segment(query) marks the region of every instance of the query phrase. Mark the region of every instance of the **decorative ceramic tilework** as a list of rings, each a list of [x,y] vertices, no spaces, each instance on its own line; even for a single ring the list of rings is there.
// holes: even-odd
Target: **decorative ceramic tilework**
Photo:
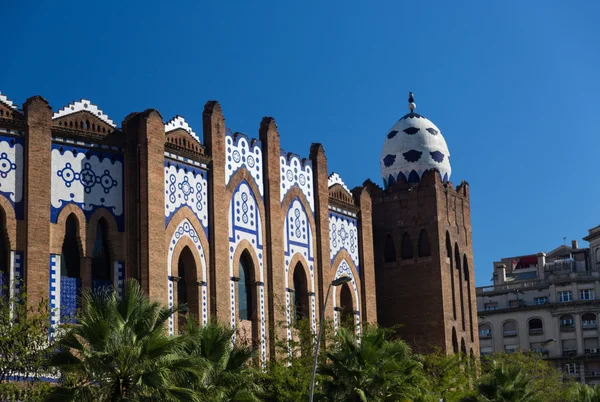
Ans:
[[[280,202],[282,202],[286,194],[293,186],[297,186],[304,194],[310,206],[312,212],[314,213],[314,195],[312,163],[311,159],[306,159],[302,160],[299,156],[291,153],[286,155],[282,149],[280,159],[281,180],[280,189]]]
[[[449,160],[450,154],[446,142],[439,129],[430,121],[421,115],[411,112],[400,119],[390,130],[385,140],[381,155],[380,164],[381,172],[385,188],[398,181],[411,182],[418,182],[426,170],[436,170],[444,182],[450,179],[451,169]]]
[[[14,209],[15,213],[17,219],[24,219],[23,191],[24,165],[23,147],[24,139],[7,136],[0,136],[0,195],[6,197]]]
[[[230,277],[233,278],[234,274],[234,264],[238,264],[239,261],[233,261],[234,255],[238,245],[243,240],[247,240],[252,246],[258,258],[259,266],[254,268],[258,269],[259,277],[259,308],[261,355],[260,354],[262,365],[266,364],[266,329],[264,292],[263,247],[263,242],[262,223],[260,213],[255,195],[246,181],[242,180],[233,193],[229,208],[229,267]],[[230,279],[231,315],[231,325],[234,329],[236,325],[236,315],[235,317],[236,305],[235,282]]]
[[[0,92],[0,102],[4,103],[7,106],[13,109],[17,110],[17,106],[13,104],[13,102],[9,99],[8,99],[6,95],[5,95]]]
[[[340,184],[349,195],[352,196],[352,194],[339,175],[340,174],[333,172],[335,173],[331,173],[328,179],[328,186],[329,188],[336,184]]]
[[[165,134],[178,129],[182,129],[186,131],[192,137],[198,142],[201,143],[200,139],[196,133],[192,129],[182,116],[176,116],[165,124]]]
[[[75,278],[60,276],[60,302],[61,307],[60,311],[61,323],[76,323],[77,301],[81,288],[81,282],[79,278]]]
[[[172,217],[178,210],[184,206],[188,206],[194,213],[201,223],[205,232],[208,230],[208,211],[207,202],[208,198],[207,193],[208,184],[207,179],[207,172],[204,170],[169,161],[165,161],[165,227],[168,225]]]
[[[206,277],[206,257],[197,230],[187,218],[182,220],[176,229],[169,244],[168,260],[168,276],[167,278],[169,290],[168,301],[170,309],[174,307],[173,281],[172,281],[174,268],[172,265],[173,253],[178,242],[185,237],[191,239],[195,246],[191,253],[198,253],[201,264],[201,272],[200,279],[203,283],[201,292],[202,304],[201,302],[202,312],[202,322],[205,326],[208,321],[208,311]],[[174,325],[174,316],[169,317],[169,332],[172,336],[175,332]]]
[[[114,282],[113,286],[116,291],[118,298],[122,298],[124,294],[125,278],[125,265],[124,261],[114,261],[113,276]]]
[[[330,258],[332,263],[333,261],[341,249],[345,249],[350,255],[358,270],[359,264],[359,251],[357,227],[357,220],[340,214],[329,211],[329,229],[330,251]]]
[[[261,142],[255,139],[251,140],[244,134],[238,133],[232,135],[228,133],[225,137],[226,145],[226,151],[227,159],[225,169],[225,182],[228,183],[231,178],[238,169],[242,168],[246,168],[254,179],[259,190],[261,198],[264,194],[263,189],[263,180],[262,155]]]
[[[353,279],[350,283],[355,297],[354,305],[355,311],[355,319],[356,331],[357,335],[360,334],[360,304],[359,295],[354,275],[347,261],[343,260],[342,261],[336,270],[336,274],[334,280],[339,278],[343,276],[348,276]],[[334,323],[334,330],[337,331],[339,324],[339,313],[334,309],[338,306],[336,293],[338,292],[333,291]]]
[[[316,331],[316,312],[314,308],[315,299],[314,272],[313,233],[309,223],[307,214],[302,203],[296,197],[289,206],[284,227],[284,245],[285,279],[284,284],[286,289],[290,289],[289,279],[290,271],[296,267],[290,266],[290,262],[296,254],[300,254],[303,258],[305,262],[305,270],[307,267],[310,275],[309,288],[311,295],[311,325],[314,331]],[[292,311],[293,307],[290,300],[289,292],[286,292],[286,308],[287,330],[288,339],[291,339],[292,315]]]
[[[119,231],[123,231],[124,224],[123,209],[123,159],[122,155],[107,153],[100,153],[96,151],[62,145],[52,144],[51,204],[51,222],[56,223],[60,210],[70,203],[79,206],[83,211],[87,219],[99,208],[103,207],[112,213],[116,220]]]
[[[92,114],[101,120],[116,129],[115,123],[101,110],[95,105],[88,100],[82,99],[80,101],[76,101],[59,110],[59,111],[53,114],[53,119],[55,119],[79,112],[84,111],[88,112]]]
[[[53,331],[60,323],[60,316],[61,298],[60,263],[61,255],[51,254],[50,259],[49,293],[50,299],[50,320]]]

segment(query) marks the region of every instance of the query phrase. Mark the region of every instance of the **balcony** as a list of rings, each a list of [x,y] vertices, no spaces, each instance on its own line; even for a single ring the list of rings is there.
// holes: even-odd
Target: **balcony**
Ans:
[[[592,321],[582,321],[582,328],[585,329],[595,329],[598,327],[597,323],[598,322],[594,320]]]
[[[569,324],[565,325],[561,324],[560,327],[560,331],[563,332],[571,332],[575,330],[575,328],[574,324]]]
[[[479,334],[479,338],[482,339],[488,339],[492,338],[492,334],[491,331],[480,331]]]
[[[538,335],[543,334],[544,331],[543,328],[530,328],[529,331],[529,335]]]
[[[547,358],[549,355],[549,351],[545,349],[532,349],[531,352],[536,353],[542,355],[542,358]]]
[[[506,337],[516,337],[517,335],[517,331],[515,330],[507,330],[503,331],[503,336]]]
[[[562,352],[562,356],[565,357],[576,357],[577,355],[577,349],[564,349]]]
[[[587,377],[600,377],[600,371],[589,371],[584,375]]]

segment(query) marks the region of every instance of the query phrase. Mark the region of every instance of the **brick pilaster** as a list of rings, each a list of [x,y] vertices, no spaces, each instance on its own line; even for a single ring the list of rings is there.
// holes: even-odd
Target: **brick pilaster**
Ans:
[[[360,208],[358,224],[359,228],[359,240],[360,258],[359,256],[360,268],[361,296],[362,304],[361,308],[362,314],[361,320],[373,323],[377,322],[377,312],[374,259],[373,243],[372,210],[372,203],[370,194],[367,188],[363,187],[358,187],[353,190],[353,195],[357,203]]]

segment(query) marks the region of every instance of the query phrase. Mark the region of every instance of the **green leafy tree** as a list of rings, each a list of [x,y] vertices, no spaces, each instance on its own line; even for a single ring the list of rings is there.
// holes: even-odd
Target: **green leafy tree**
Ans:
[[[125,295],[120,299],[111,289],[87,290],[83,292],[81,308],[78,314],[78,323],[64,328],[54,346],[55,350],[50,359],[50,365],[63,373],[62,382],[56,389],[51,400],[137,401],[200,401],[197,392],[180,384],[182,379],[201,375],[202,362],[184,352],[188,341],[188,336],[166,336],[165,324],[175,311],[150,300],[135,280],[129,280],[126,285]]]
[[[186,354],[192,359],[201,363],[201,376],[190,375],[185,378],[184,385],[196,391],[201,401],[210,402],[255,402],[263,401],[260,397],[262,390],[258,382],[259,373],[252,365],[252,360],[255,354],[249,346],[241,339],[236,345],[232,345],[232,338],[234,331],[226,328],[222,325],[214,322],[200,328],[192,319],[188,319],[187,326],[188,343],[185,349]]]
[[[600,386],[596,385],[594,386],[590,386],[578,383],[572,387],[571,392],[571,397],[568,401],[575,402],[600,402]]]
[[[415,401],[424,399],[422,389],[425,385],[421,363],[415,359],[409,346],[401,340],[391,340],[386,331],[380,328],[365,326],[359,340],[351,331],[340,327],[335,345],[326,354],[327,361],[319,365],[319,372],[322,376],[321,389],[318,396],[320,401],[359,401],[363,402],[394,401]]]
[[[446,402],[458,401],[466,395],[471,393],[471,389],[476,377],[477,368],[474,359],[458,354],[448,355],[441,350],[424,355],[419,355],[418,358],[422,363],[427,382],[426,391],[427,395],[433,400],[438,401],[442,399]]]

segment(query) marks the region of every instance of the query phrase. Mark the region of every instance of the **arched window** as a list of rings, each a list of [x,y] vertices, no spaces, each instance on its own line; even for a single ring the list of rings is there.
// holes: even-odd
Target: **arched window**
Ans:
[[[77,219],[74,214],[70,214],[66,221],[65,235],[61,255],[61,281],[60,286],[61,322],[75,322],[75,318],[81,286],[80,265],[80,255],[78,237],[78,233],[79,227]]]
[[[249,257],[245,251],[240,259],[239,264],[238,301],[237,299],[239,315],[241,320],[251,320],[253,315],[254,309],[252,293],[252,287],[251,285],[253,280],[251,264]]]
[[[294,323],[296,323],[309,315],[309,297],[306,273],[301,263],[297,263],[293,273],[294,298],[293,302],[294,308]]]
[[[449,274],[451,281],[452,304],[453,310],[453,317],[456,321],[457,316],[456,311],[456,299],[455,288],[452,255],[453,255],[452,250],[451,242],[448,230],[446,233],[446,245],[447,259],[449,266]]]
[[[463,274],[461,268],[461,260],[459,248],[457,243],[455,243],[455,261],[456,269],[459,275],[459,279],[458,283],[460,300],[461,314],[462,330],[465,331],[466,327],[466,319],[464,301],[464,293],[463,289],[464,287],[462,277],[463,279]]]
[[[419,238],[419,257],[427,257],[431,256],[431,249],[429,240],[427,232],[424,228],[420,233]]]
[[[453,327],[452,331],[452,335],[453,353],[455,354],[459,353],[459,346],[456,331],[457,330]]]
[[[410,237],[410,235],[406,232],[405,232],[402,238],[401,249],[401,259],[406,260],[404,259],[409,259],[413,258],[413,250],[412,243]]]
[[[112,286],[113,283],[111,279],[111,261],[108,243],[108,234],[107,223],[102,217],[97,223],[96,237],[92,254],[92,288],[108,286]]]
[[[474,340],[473,313],[473,302],[472,298],[470,278],[469,267],[467,257],[465,253],[463,256],[463,268],[465,284],[467,288],[468,306],[470,330],[471,338],[471,342],[475,341]]]
[[[384,260],[387,264],[387,262],[392,262],[396,261],[396,252],[395,248],[394,241],[391,235],[387,235],[385,242],[384,256]]]
[[[484,323],[486,324],[481,324],[479,327],[479,338],[482,339],[487,339],[492,338],[492,329],[490,324]]]
[[[541,319],[539,318],[533,318],[528,321],[528,327],[530,336],[531,335],[536,335],[543,334],[544,330],[543,329],[543,323]]]
[[[198,305],[199,307],[199,294],[196,273],[196,264],[192,253],[189,247],[185,246],[182,250],[178,262],[178,277],[180,278],[177,284],[177,305],[187,305],[187,312],[180,313],[178,317],[178,323],[179,331],[182,332],[186,323],[186,313],[190,313],[193,317],[197,319],[199,314]]]
[[[518,333],[517,328],[517,322],[513,320],[510,320],[503,323],[503,336],[506,337],[513,337],[517,336]]]
[[[564,315],[560,316],[560,327],[561,331],[570,331],[574,330],[575,326],[574,323],[574,319],[572,315],[568,314],[569,315]]]
[[[342,286],[340,293],[341,322],[341,323],[349,328],[353,328],[354,324],[354,312],[352,300],[352,292],[349,285],[347,283]]]
[[[592,313],[586,313],[581,316],[582,323],[582,327],[585,329],[592,329],[597,328],[597,319],[596,314]]]

